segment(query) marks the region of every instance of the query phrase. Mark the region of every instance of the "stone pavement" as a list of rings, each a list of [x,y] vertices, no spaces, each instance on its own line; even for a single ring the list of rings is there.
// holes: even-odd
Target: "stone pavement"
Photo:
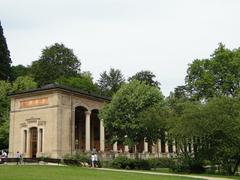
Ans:
[[[96,168],[97,170],[110,171],[119,172],[134,173],[143,174],[156,175],[173,176],[186,177],[195,178],[209,180],[232,180],[234,179],[227,178],[211,177],[205,176],[189,175],[176,174],[168,173],[154,172],[148,171],[150,172],[145,171],[141,171],[127,170],[114,169],[102,168]]]

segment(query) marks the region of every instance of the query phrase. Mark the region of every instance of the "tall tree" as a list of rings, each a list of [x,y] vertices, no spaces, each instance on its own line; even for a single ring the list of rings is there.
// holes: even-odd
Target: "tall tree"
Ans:
[[[1,25],[1,20],[0,22],[0,80],[9,80],[11,75],[11,64],[12,62],[10,56],[10,52],[9,52],[5,37],[4,38],[3,29]]]
[[[111,102],[103,108],[100,112],[101,117],[104,121],[106,129],[111,136],[111,141],[112,143],[116,141],[122,142],[132,147],[144,139],[146,129],[145,128],[138,117],[139,114],[148,108],[162,101],[163,97],[161,93],[157,88],[144,84],[137,80],[133,80],[128,84],[123,85],[116,93],[113,97]]]
[[[20,76],[12,83],[12,87],[11,91],[14,92],[24,90],[33,89],[37,87],[37,83],[34,81],[32,77],[26,76]]]
[[[37,83],[33,81],[34,80],[30,77],[26,76],[20,76],[11,84],[6,81],[0,81],[0,149],[8,148],[9,127],[9,123],[10,105],[10,99],[8,95],[9,92],[14,92],[16,91],[30,89],[35,88],[37,87]]]
[[[55,82],[58,78],[63,77],[71,77],[78,76],[80,73],[80,66],[81,64],[79,60],[75,54],[74,56],[73,50],[66,47],[62,44],[55,43],[54,45],[47,47],[46,48],[42,50],[42,53],[39,59],[40,60],[35,61],[32,63],[31,72],[35,80],[40,86],[46,84]]]
[[[240,148],[239,150],[240,142],[240,107],[239,98],[226,97],[217,97],[210,99],[204,104],[199,103],[187,102],[181,115],[175,116],[172,121],[171,126],[170,132],[176,141],[182,153],[188,161],[189,168],[198,165],[203,165],[204,160],[210,161],[214,165],[219,164],[221,169],[230,175],[235,174],[238,167],[240,163]],[[193,145],[194,151],[187,150],[186,146],[190,143],[192,144],[193,141]]]
[[[6,111],[9,111],[10,107],[10,99],[8,95],[8,94],[11,90],[11,88],[12,88],[10,83],[6,81],[0,80],[0,124],[2,124],[3,120],[3,118],[5,114]]]
[[[128,79],[130,81],[134,80],[135,79],[145,83],[148,85],[153,86],[159,88],[160,84],[158,81],[154,80],[157,77],[152,73],[154,72],[148,71],[144,70],[146,71],[141,71],[137,73],[133,76]]]
[[[83,73],[77,77],[73,77],[65,78],[67,77],[62,77],[56,80],[56,83],[64,85],[78,89],[86,91],[95,93],[99,93],[98,85],[94,84],[93,79],[90,72],[85,72]]]
[[[30,67],[27,66],[26,68],[24,65],[18,64],[20,65],[12,66],[11,67],[11,81],[15,81],[19,76],[28,76],[32,75],[30,73]]]
[[[105,71],[104,72],[100,74],[100,79],[98,81],[98,85],[101,91],[102,95],[109,96],[111,96],[118,91],[121,86],[125,81],[125,79],[123,75],[119,69],[115,69],[111,68],[109,72]]]
[[[187,88],[191,94],[193,98],[198,99],[196,100],[203,99],[207,99],[216,96],[235,96],[239,93],[240,83],[240,48],[231,50],[227,49],[224,45],[220,43],[218,48],[214,52],[209,59],[198,59],[194,60],[192,64],[190,64],[187,71],[187,75],[185,79]]]
[[[157,104],[155,104],[147,108],[141,112],[139,113],[137,118],[139,121],[141,125],[143,130],[142,134],[145,138],[146,141],[150,144],[157,144],[158,140],[164,138],[164,135],[167,129],[167,120],[169,115],[169,111],[167,107],[163,104],[163,101],[161,101]],[[159,148],[158,151],[159,153]]]

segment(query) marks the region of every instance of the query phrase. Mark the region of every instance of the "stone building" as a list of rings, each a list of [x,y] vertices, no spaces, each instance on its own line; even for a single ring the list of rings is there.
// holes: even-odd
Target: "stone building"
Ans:
[[[115,143],[113,146],[105,144],[105,130],[103,125],[103,121],[98,118],[98,111],[112,99],[100,96],[81,91],[61,85],[51,84],[41,88],[14,93],[10,95],[11,99],[10,125],[9,144],[9,156],[14,157],[19,150],[26,157],[40,157],[45,156],[55,158],[60,158],[68,154],[73,154],[76,152],[90,152],[94,147],[98,152],[107,153],[105,152],[126,153],[133,151],[126,146]],[[167,142],[161,141],[159,139],[158,145],[150,146],[144,141],[139,143],[138,147],[139,152],[155,154],[158,152],[162,156],[176,151],[174,143],[170,148]]]
[[[99,110],[104,104],[110,100],[109,98],[94,95],[67,87],[59,85],[52,84],[41,88],[11,94],[10,132],[9,139],[9,155],[14,156],[18,150],[23,153],[27,157],[34,157],[47,156],[55,158],[72,153],[77,150],[82,150],[89,151],[94,147],[98,150],[104,151],[104,129],[102,121],[99,120],[97,115]]]

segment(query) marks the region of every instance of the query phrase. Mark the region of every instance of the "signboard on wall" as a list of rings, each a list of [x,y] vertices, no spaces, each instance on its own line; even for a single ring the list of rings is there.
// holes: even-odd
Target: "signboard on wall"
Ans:
[[[48,105],[48,97],[42,97],[44,98],[40,98],[32,99],[28,100],[20,101],[20,108],[28,108],[32,107],[41,106]]]

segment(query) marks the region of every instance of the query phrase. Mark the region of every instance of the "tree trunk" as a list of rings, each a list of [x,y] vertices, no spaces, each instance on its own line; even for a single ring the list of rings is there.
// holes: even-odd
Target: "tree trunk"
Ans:
[[[235,164],[235,166],[232,173],[233,173],[234,176],[235,174],[238,169],[238,167],[240,163],[240,158],[238,159],[237,160]]]

